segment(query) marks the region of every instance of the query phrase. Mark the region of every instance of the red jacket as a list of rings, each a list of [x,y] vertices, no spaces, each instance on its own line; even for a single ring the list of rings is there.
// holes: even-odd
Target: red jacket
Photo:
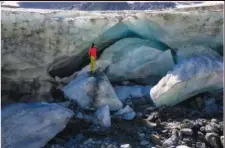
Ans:
[[[96,53],[96,48],[94,47],[95,48],[90,48],[88,52],[89,56],[93,56],[93,57],[97,58]]]

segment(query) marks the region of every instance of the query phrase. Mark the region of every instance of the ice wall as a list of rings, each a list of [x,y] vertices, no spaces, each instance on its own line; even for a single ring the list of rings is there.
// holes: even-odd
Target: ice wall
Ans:
[[[183,44],[200,44],[211,48],[221,54],[223,49],[223,11],[217,11],[208,10],[200,11],[155,11],[151,12],[147,11],[125,11],[103,12],[64,11],[43,11],[20,9],[3,8],[1,24],[2,30],[2,77],[14,80],[39,78],[43,80],[49,78],[48,70],[54,70],[54,65],[57,61],[61,67],[61,71],[65,71],[65,74],[60,73],[61,77],[69,75],[83,67],[88,63],[87,55],[87,51],[93,41],[96,43],[100,53],[105,49],[122,38],[133,37],[143,38],[154,41],[165,47],[175,51]]]

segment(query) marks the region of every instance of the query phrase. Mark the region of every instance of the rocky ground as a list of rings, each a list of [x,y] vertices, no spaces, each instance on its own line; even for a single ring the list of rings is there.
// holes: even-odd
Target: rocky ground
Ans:
[[[137,102],[127,101],[126,104],[130,105],[136,111],[136,117],[132,120],[129,121],[116,118],[112,118],[111,128],[103,128],[84,120],[79,120],[75,118],[71,119],[66,128],[47,144],[44,148],[97,148],[95,147],[104,148],[131,148],[129,147],[138,148],[151,148],[155,147],[158,148],[162,147],[166,148],[169,147],[187,148],[185,147],[202,148],[218,148],[222,147],[223,137],[223,117],[222,94],[219,96],[211,96],[207,94],[201,94],[203,95],[194,97],[173,107],[163,107],[156,109],[151,103],[141,104],[137,104]],[[69,107],[71,110],[78,112],[79,108],[71,103]]]

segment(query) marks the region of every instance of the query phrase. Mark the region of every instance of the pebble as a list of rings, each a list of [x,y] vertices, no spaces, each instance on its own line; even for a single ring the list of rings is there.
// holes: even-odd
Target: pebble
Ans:
[[[200,129],[201,132],[205,132],[205,127],[203,125]]]
[[[142,140],[145,136],[145,134],[144,133],[140,133],[139,136]]]
[[[136,115],[137,118],[141,119],[143,116],[144,115],[140,112],[139,111]]]
[[[218,124],[214,123],[209,123],[211,124],[206,125],[205,130],[207,133],[219,133],[220,129],[220,126]]]
[[[129,144],[124,144],[119,147],[121,148],[131,148],[131,145]]]
[[[207,133],[205,136],[205,138],[207,141],[211,146],[211,147],[215,148],[219,148],[222,147],[221,141],[220,140],[220,136],[219,138],[218,134],[214,133]]]
[[[142,140],[140,143],[140,145],[145,146],[149,144],[150,143],[146,140]]]
[[[153,144],[157,145],[161,145],[161,141],[159,136],[154,134],[151,135],[151,140]]]
[[[182,134],[190,136],[194,134],[193,133],[192,129],[186,128],[179,130],[183,133]]]
[[[147,120],[152,121],[154,121],[159,118],[159,112],[153,112],[148,116]]]
[[[206,146],[206,144],[202,142],[196,142],[196,146],[194,147],[199,148],[205,148]]]
[[[87,139],[89,140],[84,141],[83,145],[84,143],[84,145],[88,144],[92,142],[92,138]]]
[[[223,146],[224,146],[224,136],[221,136],[220,139]]]
[[[189,147],[184,145],[180,145],[175,148],[191,148]]]
[[[197,135],[198,133],[198,138],[201,140],[205,139],[204,138],[204,134],[202,132],[198,131]]]
[[[172,133],[172,135],[169,139],[165,140],[165,141],[162,146],[168,148],[166,147],[170,147],[177,144],[179,141],[178,135],[178,131],[177,130],[173,130]]]
[[[218,120],[216,119],[211,119],[211,122],[214,123],[218,124]]]
[[[190,129],[194,127],[195,125],[195,123],[194,122],[187,119],[186,118],[183,122],[183,128],[190,128]]]

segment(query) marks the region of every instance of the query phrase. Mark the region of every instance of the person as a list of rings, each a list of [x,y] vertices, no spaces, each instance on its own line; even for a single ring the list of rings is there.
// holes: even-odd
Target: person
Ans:
[[[90,70],[92,74],[95,72],[96,66],[96,59],[97,57],[96,52],[96,48],[94,43],[92,43],[92,45],[88,52],[88,54],[90,58]]]

